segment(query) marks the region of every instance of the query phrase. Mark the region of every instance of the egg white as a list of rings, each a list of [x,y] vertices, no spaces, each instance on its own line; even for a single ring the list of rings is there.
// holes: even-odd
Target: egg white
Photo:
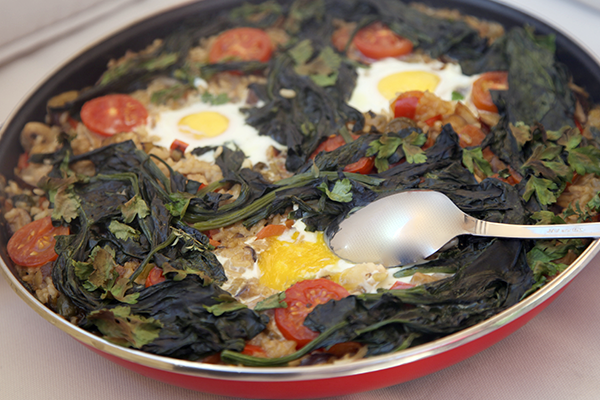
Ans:
[[[428,63],[408,63],[391,57],[375,62],[368,68],[362,68],[358,69],[357,83],[349,102],[351,106],[362,112],[372,111],[378,113],[389,112],[390,99],[386,99],[378,90],[379,81],[387,76],[401,72],[414,71],[423,71],[437,75],[441,79],[433,93],[443,100],[452,101],[452,92],[459,92],[467,101],[470,97],[473,83],[479,76],[467,76],[462,74],[461,66],[454,64],[445,64],[439,61]]]
[[[186,153],[197,147],[206,146],[219,146],[233,143],[239,147],[253,164],[260,162],[267,162],[266,151],[269,146],[273,146],[278,149],[282,150],[286,148],[268,136],[260,136],[255,128],[245,123],[245,115],[239,110],[243,103],[230,103],[215,105],[199,101],[180,109],[174,110],[160,111],[148,125],[147,129],[150,134],[159,139],[154,143],[168,148],[174,140],[178,139],[189,144]],[[224,116],[229,120],[229,124],[225,132],[217,136],[211,137],[196,138],[192,135],[179,131],[178,122],[185,116],[205,111],[216,112]],[[212,152],[208,152],[198,158],[207,161],[213,161],[214,158]]]

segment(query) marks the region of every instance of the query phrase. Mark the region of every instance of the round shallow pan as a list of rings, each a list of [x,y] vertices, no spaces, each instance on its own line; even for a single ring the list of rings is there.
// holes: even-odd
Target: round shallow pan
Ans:
[[[459,362],[498,342],[522,326],[541,311],[557,297],[600,249],[598,242],[594,242],[566,271],[541,290],[513,307],[477,325],[442,339],[396,353],[369,358],[349,364],[283,368],[253,368],[204,364],[162,357],[117,346],[95,336],[67,322],[44,306],[24,288],[14,274],[14,267],[6,254],[7,237],[0,237],[0,268],[11,286],[22,299],[44,318],[94,351],[114,362],[151,378],[194,390],[232,396],[262,398],[304,398],[334,396],[381,388],[421,377]],[[32,120],[44,120],[46,100],[59,92],[83,87],[94,83],[109,59],[119,57],[128,49],[138,50],[151,43],[154,38],[164,36],[191,15],[210,19],[210,14],[222,8],[241,4],[239,0],[205,0],[149,18],[121,31],[83,52],[65,64],[42,83],[23,102],[5,124],[0,134],[0,173],[10,177],[20,152],[19,133],[25,123]],[[597,62],[571,39],[534,18],[499,4],[474,0],[425,0],[427,5],[459,9],[465,13],[497,21],[508,27],[527,24],[535,27],[539,34],[556,33],[557,59],[569,67],[576,82],[585,87],[596,99],[600,98],[600,68]]]

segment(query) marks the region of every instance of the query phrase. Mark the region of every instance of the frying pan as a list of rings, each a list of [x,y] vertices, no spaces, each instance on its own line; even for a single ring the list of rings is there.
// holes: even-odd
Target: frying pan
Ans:
[[[20,283],[13,274],[14,268],[6,254],[6,236],[0,239],[1,269],[10,285],[24,301],[43,317],[94,351],[114,362],[157,380],[201,391],[234,396],[264,398],[302,398],[330,396],[364,391],[408,381],[441,369],[465,359],[492,345],[518,329],[554,300],[600,249],[595,242],[557,279],[529,298],[506,311],[478,325],[436,341],[393,354],[375,357],[346,365],[262,369],[207,365],[160,357],[115,346],[65,322],[37,301]],[[206,0],[151,17],[114,35],[73,58],[43,82],[24,100],[4,126],[0,140],[0,172],[9,177],[21,151],[18,141],[19,133],[23,125],[30,120],[43,120],[46,99],[58,93],[92,84],[101,73],[108,60],[120,56],[128,49],[142,49],[156,37],[164,36],[189,15],[208,15],[218,9],[238,5],[240,1],[212,1]],[[466,13],[498,21],[507,27],[526,24],[535,26],[539,33],[557,33],[557,58],[569,67],[577,83],[581,84],[597,99],[600,92],[599,69],[596,61],[570,39],[534,18],[497,4],[474,1],[424,1],[428,5],[456,8]]]

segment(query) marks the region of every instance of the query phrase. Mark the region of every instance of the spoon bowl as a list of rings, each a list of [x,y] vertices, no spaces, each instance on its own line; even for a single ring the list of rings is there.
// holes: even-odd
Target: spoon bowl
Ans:
[[[567,224],[559,225],[518,225],[497,223],[479,220],[464,213],[445,195],[439,192],[426,190],[415,190],[397,193],[380,199],[352,213],[340,223],[338,231],[328,240],[329,247],[339,257],[355,263],[373,262],[389,267],[412,264],[422,261],[436,252],[457,236],[467,234],[478,236],[529,239],[564,238],[593,238],[600,237],[600,223]]]

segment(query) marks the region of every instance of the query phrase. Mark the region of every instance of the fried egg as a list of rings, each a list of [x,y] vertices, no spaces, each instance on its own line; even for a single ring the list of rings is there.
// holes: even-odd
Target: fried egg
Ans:
[[[349,102],[351,106],[362,112],[372,111],[378,113],[383,110],[388,111],[390,102],[403,92],[415,90],[432,92],[443,100],[450,101],[453,97],[453,92],[460,93],[464,99],[469,99],[472,85],[478,76],[467,76],[462,74],[461,67],[456,64],[447,64],[437,61],[430,63],[409,63],[392,58],[387,58],[380,61],[375,62],[368,68],[357,69],[358,75],[356,87]]]
[[[278,291],[284,291],[295,283],[304,280],[326,277],[343,286],[350,292],[370,292],[375,291],[377,287],[383,287],[391,276],[386,269],[379,265],[371,264],[355,264],[339,258],[329,249],[325,241],[323,232],[309,232],[305,230],[305,225],[300,221],[296,221],[293,227],[280,236],[265,239],[268,243],[268,247],[258,255],[257,266],[257,273],[260,284]]]
[[[260,136],[255,128],[245,123],[245,115],[239,110],[243,103],[230,103],[215,105],[198,101],[180,109],[175,110],[161,111],[154,117],[154,121],[147,126],[150,134],[158,138],[156,144],[168,148],[174,140],[178,139],[188,144],[187,153],[197,147],[212,146],[234,143],[243,151],[253,164],[267,161],[266,151],[269,146],[273,146],[281,150],[286,147],[267,136]],[[212,162],[213,157],[209,152],[199,158]]]

